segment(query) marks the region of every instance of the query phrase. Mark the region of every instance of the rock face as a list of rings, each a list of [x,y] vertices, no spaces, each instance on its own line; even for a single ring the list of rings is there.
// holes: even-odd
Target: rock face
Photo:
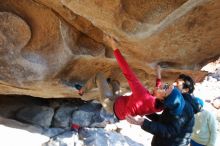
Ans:
[[[79,96],[74,88],[67,86],[76,83],[82,84],[95,74],[100,71],[104,72],[106,76],[119,80],[124,88],[128,86],[114,58],[113,53],[108,44],[103,39],[104,36],[109,35],[114,37],[119,43],[121,51],[130,65],[144,84],[149,87],[153,86],[155,78],[154,68],[155,64],[160,63],[163,68],[162,73],[164,81],[168,82],[173,80],[181,73],[189,74],[197,81],[201,81],[207,73],[200,71],[201,67],[210,62],[218,59],[220,55],[220,27],[220,1],[216,0],[156,0],[145,1],[143,0],[113,0],[109,1],[95,0],[82,0],[78,1],[62,0],[0,0],[0,94],[14,94],[35,96],[44,98],[59,97],[64,98],[69,97],[78,98]],[[97,92],[91,92],[81,98],[85,100],[93,99],[97,96]]]

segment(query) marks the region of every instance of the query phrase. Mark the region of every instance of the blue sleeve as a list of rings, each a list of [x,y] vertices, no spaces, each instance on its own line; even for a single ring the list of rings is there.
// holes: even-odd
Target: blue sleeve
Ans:
[[[162,123],[160,122],[154,121],[150,121],[147,119],[146,118],[141,128],[144,130],[154,135],[159,135],[160,137],[164,137],[169,138],[180,134],[181,130],[184,126],[187,121],[188,123],[188,118],[185,116],[180,117],[176,116],[177,117],[174,116],[170,117],[170,122],[167,124]]]
[[[159,115],[155,113],[154,114],[146,115],[147,118],[153,121],[158,121],[159,119]]]

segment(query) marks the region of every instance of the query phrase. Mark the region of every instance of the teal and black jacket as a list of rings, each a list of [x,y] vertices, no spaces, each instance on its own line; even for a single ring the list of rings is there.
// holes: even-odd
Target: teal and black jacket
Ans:
[[[161,115],[157,114],[152,114],[147,116],[150,120],[146,119],[143,124],[141,128],[146,131],[154,135],[151,144],[153,146],[186,146],[190,143],[191,135],[193,129],[194,123],[194,116],[197,106],[195,105],[195,101],[191,95],[187,94],[183,94],[183,95],[179,92],[177,88],[175,88],[171,94],[173,94],[173,96],[168,96],[166,100],[164,102],[164,110]]]

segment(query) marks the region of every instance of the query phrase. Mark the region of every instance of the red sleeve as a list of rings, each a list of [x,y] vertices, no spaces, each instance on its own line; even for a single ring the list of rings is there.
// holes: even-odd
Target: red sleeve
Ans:
[[[114,52],[114,54],[119,65],[123,73],[127,80],[133,94],[136,94],[141,93],[139,92],[143,89],[146,91],[145,87],[144,87],[135,74],[131,69],[126,61],[120,52],[119,49],[116,49]]]

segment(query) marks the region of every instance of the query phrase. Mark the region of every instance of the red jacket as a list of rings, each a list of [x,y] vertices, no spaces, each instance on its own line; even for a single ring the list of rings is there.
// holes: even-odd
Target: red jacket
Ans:
[[[155,107],[155,103],[156,99],[143,85],[139,80],[132,70],[130,68],[118,49],[117,48],[114,52],[114,54],[121,69],[128,82],[129,85],[132,92],[133,93],[129,96],[118,96],[114,104],[114,112],[118,119],[123,120],[128,115],[136,116],[137,115],[146,115],[151,114],[162,110],[160,109],[156,109]],[[162,80],[158,79],[156,81],[156,85],[158,88],[161,84],[161,81]]]

